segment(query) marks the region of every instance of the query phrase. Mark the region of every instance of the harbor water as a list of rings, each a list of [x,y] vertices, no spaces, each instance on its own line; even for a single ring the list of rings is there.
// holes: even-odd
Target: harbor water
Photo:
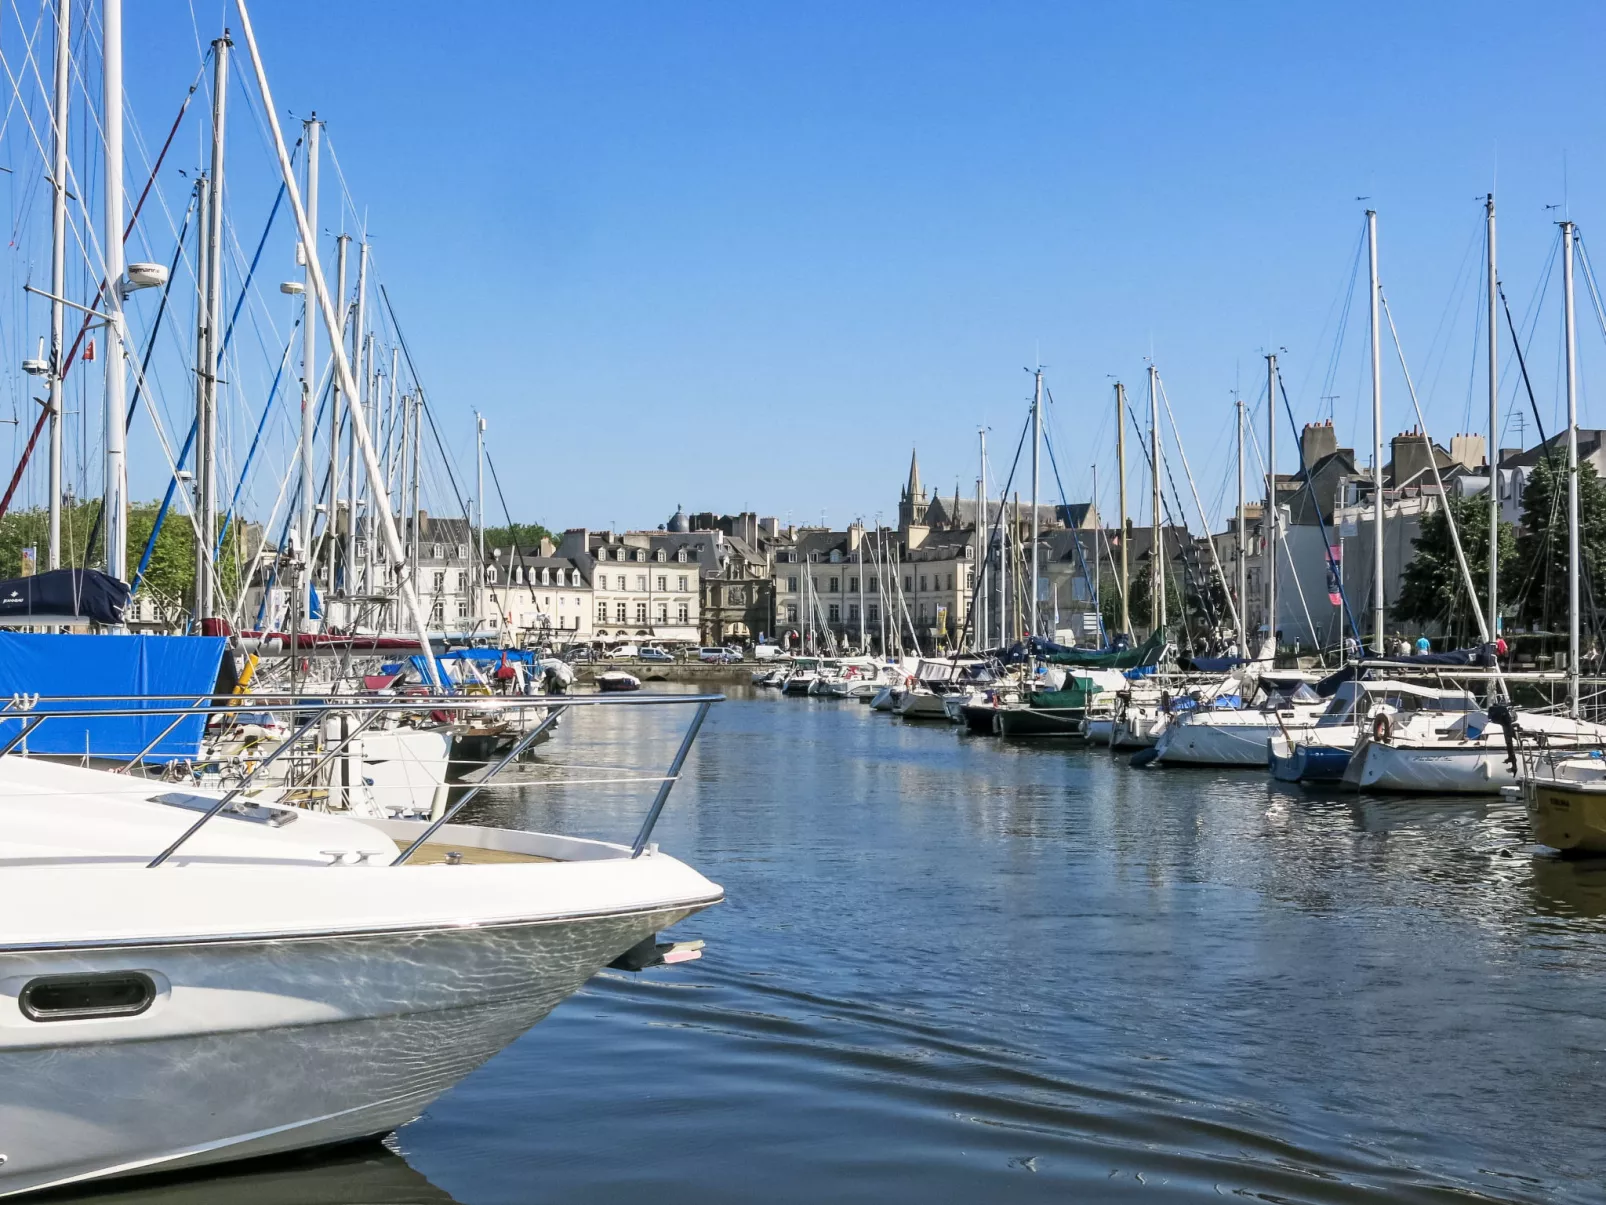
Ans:
[[[1008,745],[943,724],[910,724],[853,704],[740,690],[713,710],[655,838],[726,888],[728,902],[690,919],[673,936],[708,940],[702,961],[635,975],[610,970],[385,1143],[100,1193],[97,1201],[390,1202],[1023,1202],[1080,1200],[1451,1201],[1598,1202],[1606,1172],[1601,1095],[1606,1034],[1606,869],[1537,855],[1514,800],[1392,799],[1287,787],[1258,772],[1134,769],[1105,750],[1059,741]],[[628,839],[644,814],[652,783],[595,781],[662,773],[689,708],[604,708],[571,715],[520,784],[491,790],[480,821]]]

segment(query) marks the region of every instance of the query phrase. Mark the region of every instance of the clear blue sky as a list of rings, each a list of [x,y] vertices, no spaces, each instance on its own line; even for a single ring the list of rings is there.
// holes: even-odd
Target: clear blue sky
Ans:
[[[1207,504],[1223,492],[1234,382],[1255,399],[1265,348],[1286,348],[1285,376],[1302,419],[1315,416],[1333,347],[1332,311],[1348,280],[1365,206],[1380,210],[1383,278],[1435,432],[1443,439],[1484,410],[1474,340],[1482,193],[1498,191],[1503,278],[1520,315],[1543,278],[1562,201],[1587,234],[1606,208],[1600,56],[1606,9],[1571,3],[1537,13],[1495,4],[611,4],[272,3],[255,14],[280,107],[325,116],[440,414],[469,458],[472,407],[483,408],[514,512],[553,525],[656,526],[674,509],[754,510],[802,521],[892,514],[913,443],[929,485],[974,491],[976,426],[989,424],[1000,477],[1020,427],[1034,359],[1046,364],[1060,460],[1072,498],[1086,496],[1090,463],[1113,480],[1109,382],[1118,375],[1139,395],[1149,354],[1163,372]],[[127,16],[143,127],[155,131],[196,65],[189,9],[140,3]],[[1360,291],[1333,389],[1342,442],[1365,445],[1364,298]],[[1557,379],[1557,288],[1551,287],[1533,345],[1535,383],[1550,422]],[[1587,423],[1602,339],[1586,302],[1580,305]],[[1399,430],[1412,420],[1390,349],[1386,425]],[[224,6],[197,5],[204,32]]]

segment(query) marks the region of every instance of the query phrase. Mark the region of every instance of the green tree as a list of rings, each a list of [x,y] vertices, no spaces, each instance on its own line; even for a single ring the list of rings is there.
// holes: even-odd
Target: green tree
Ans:
[[[1140,568],[1134,568],[1129,589],[1129,609],[1134,627],[1152,628],[1154,617],[1152,607],[1153,590],[1148,563],[1144,563]],[[1182,586],[1176,564],[1167,564],[1165,584],[1167,626],[1177,624],[1182,617],[1184,604]],[[1118,621],[1119,595],[1114,598]]]
[[[1469,643],[1477,637],[1477,623],[1470,606],[1451,538],[1450,519],[1454,522],[1475,586],[1479,611],[1486,614],[1488,598],[1489,509],[1487,497],[1450,496],[1448,508],[1439,508],[1424,518],[1419,535],[1413,542],[1413,557],[1403,571],[1400,596],[1393,609],[1394,619],[1419,625],[1438,624],[1457,643]],[[1502,581],[1510,581],[1518,562],[1518,543],[1510,524],[1500,524],[1498,566]]]
[[[1522,532],[1517,539],[1517,614],[1522,622],[1552,631],[1565,624],[1568,606],[1567,593],[1568,548],[1566,467],[1559,458],[1553,467],[1548,458],[1542,458],[1529,475],[1523,498]],[[1606,487],[1588,461],[1579,465],[1580,545],[1585,582],[1585,607],[1592,609],[1591,599],[1599,599],[1606,562]]]
[[[487,527],[485,531],[485,543],[488,556],[491,549],[502,548],[505,552],[515,546],[526,549],[537,544],[544,538],[556,541],[556,537],[549,529],[538,523],[518,523],[510,525]]]

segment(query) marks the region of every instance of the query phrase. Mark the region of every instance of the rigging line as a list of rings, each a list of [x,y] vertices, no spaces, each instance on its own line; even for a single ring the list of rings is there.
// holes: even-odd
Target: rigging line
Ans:
[[[199,76],[189,89],[142,191],[126,224],[123,237],[125,244],[138,221],[142,208],[150,192],[200,80]],[[41,414],[35,424],[5,493],[0,498],[0,519],[6,514],[27,464],[48,421],[49,413],[47,408]],[[92,314],[85,314],[82,324],[61,369],[61,377],[64,381],[75,360],[93,320]],[[106,282],[103,278],[90,305],[91,309],[98,305],[106,290]]]
[[[1445,509],[1446,521],[1462,580],[1478,629],[1481,643],[1486,644],[1492,640],[1478,598],[1476,590],[1443,482],[1414,385],[1403,354],[1403,350],[1386,296],[1380,287],[1379,298],[1383,313],[1387,319],[1401,369],[1426,448],[1429,463],[1441,502]],[[1494,671],[1494,687],[1503,695],[1508,694],[1496,660]]]
[[[409,345],[402,332],[386,288],[381,282],[379,289],[398,341],[419,396],[419,403],[429,421],[430,428],[445,468],[455,499],[467,514],[466,496],[458,485],[426,395],[412,358]]]
[[[510,530],[514,554],[518,569],[525,569],[524,555],[519,543],[518,525],[513,521],[492,459],[487,449],[485,456],[487,464],[490,469],[493,483]],[[526,575],[532,605],[536,603],[535,582],[527,572]],[[481,522],[483,531],[483,516]]]
[[[1292,410],[1290,400],[1279,368],[1277,374],[1277,384],[1300,457],[1300,468],[1311,506],[1316,518],[1329,571],[1338,589],[1344,615],[1358,644],[1361,644],[1361,632],[1349,604],[1343,583],[1342,567],[1333,557],[1333,547],[1310,476],[1310,466],[1305,463],[1303,441]]]
[[[1071,539],[1082,578],[1089,588],[1090,602],[1098,599],[1098,586],[1089,572],[1081,542],[1079,529],[1072,527],[1070,531]],[[1049,455],[1050,464],[1065,512],[1066,524],[1070,527],[1070,507],[1055,457],[1052,440],[1045,431],[1044,443]],[[1094,611],[1098,625],[1101,643],[1108,643],[1100,608],[1095,606]],[[1095,515],[1097,509],[1095,501],[1092,509]],[[1056,615],[1057,611],[1057,598],[1056,594]],[[1052,404],[1052,398],[1050,394],[1049,399]]]
[[[1151,549],[1151,557],[1165,558],[1165,528],[1168,524],[1173,527],[1178,526],[1171,508],[1171,502],[1162,486],[1160,490],[1160,513],[1156,517],[1154,525],[1160,528],[1160,540],[1158,546]],[[1135,412],[1129,402],[1128,413],[1137,435],[1139,446],[1143,452],[1152,478],[1156,472],[1153,448],[1138,420]],[[1193,646],[1192,630],[1189,624],[1184,597],[1180,617],[1190,650]],[[1194,586],[1198,596],[1197,583],[1192,581],[1185,548],[1179,548],[1179,557],[1189,584]],[[1151,623],[1157,611],[1156,600],[1151,598]],[[1167,465],[1168,480],[1171,476],[1169,465]],[[1171,485],[1175,493],[1174,479]],[[1186,532],[1186,524],[1181,527]],[[1207,608],[1211,605],[1206,601]],[[1157,439],[1160,433],[1156,432]]]
[[[125,430],[131,428],[139,401],[146,388],[151,357],[166,309],[179,258],[183,255],[188,224],[195,207],[194,193],[185,213],[183,225],[179,231],[174,259],[151,330],[139,375],[125,421]],[[235,322],[250,291],[251,283],[284,195],[285,187],[281,184],[222,340],[219,353],[220,360],[226,355],[234,332]],[[97,510],[86,545],[85,562],[93,558],[101,527],[103,503],[102,508]],[[186,440],[174,469],[175,473],[183,467],[191,448],[196,428],[192,417],[190,436]],[[167,512],[164,504],[152,529],[148,545],[153,547]],[[278,381],[277,375],[273,384],[276,390]],[[217,543],[220,549],[222,540],[221,534]],[[267,403],[271,406],[272,392]]]
[[[1183,464],[1187,480],[1204,528],[1204,533],[1210,552],[1211,559],[1228,605],[1229,613],[1235,631],[1240,629],[1238,608],[1232,597],[1232,592],[1216,551],[1214,540],[1210,538],[1211,525],[1201,502],[1176,422],[1162,378],[1157,370],[1155,378],[1173,433],[1173,437]]]
[[[1343,295],[1343,299],[1333,345],[1324,377],[1320,396],[1325,399],[1331,397],[1341,360],[1361,262],[1366,243],[1367,227],[1363,220],[1356,243],[1348,286]]]
[[[1293,582],[1307,626],[1316,643],[1319,656],[1321,652],[1321,638],[1309,608],[1297,570],[1292,558],[1292,552],[1288,541],[1282,540],[1277,543],[1281,547],[1289,572],[1289,577]],[[1266,461],[1261,450],[1256,432],[1260,426],[1258,422],[1246,428],[1250,436],[1255,465],[1263,477],[1269,477]],[[1267,623],[1268,631],[1275,637],[1275,624]],[[1256,412],[1258,416],[1258,397]]]
[[[279,367],[274,377],[259,421],[228,507],[222,520],[214,551],[214,559],[220,554],[265,429],[273,408],[285,368],[289,361],[295,333],[299,326],[299,315],[292,326]]]
[[[1000,504],[985,550],[985,556],[990,563],[993,542],[999,535],[1003,526],[1005,512],[1008,507],[1008,496],[1018,468],[1025,440],[1031,427],[1031,420],[1029,416],[1023,424],[1008,476],[1000,497]],[[977,601],[986,578],[985,573],[978,573],[970,594],[970,599],[966,609],[965,621],[958,636],[952,661],[957,663],[958,649],[962,648],[974,622]],[[907,602],[899,592],[904,618],[908,618]],[[1006,553],[1000,542],[1000,571],[1003,567]],[[1003,626],[1004,614],[1000,613],[1000,637],[1005,636]],[[1037,602],[1033,599],[1034,619]],[[978,548],[978,555],[982,555],[982,550]],[[913,632],[912,619],[909,626]],[[918,641],[915,648],[918,653]]]

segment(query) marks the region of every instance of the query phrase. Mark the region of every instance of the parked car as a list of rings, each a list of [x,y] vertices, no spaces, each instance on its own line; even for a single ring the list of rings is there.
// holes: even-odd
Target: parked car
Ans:
[[[741,660],[739,654],[732,654],[730,649],[722,647],[706,647],[700,649],[698,653],[698,659],[703,662],[712,663],[728,663]]]
[[[563,655],[563,659],[572,664],[597,662],[603,659],[603,655],[595,648],[588,646],[576,646],[566,651]]]
[[[640,650],[638,656],[641,661],[664,663],[674,661],[674,656],[662,648],[648,647]]]
[[[608,659],[629,659],[638,657],[640,651],[635,644],[623,644],[609,651],[606,655]]]

